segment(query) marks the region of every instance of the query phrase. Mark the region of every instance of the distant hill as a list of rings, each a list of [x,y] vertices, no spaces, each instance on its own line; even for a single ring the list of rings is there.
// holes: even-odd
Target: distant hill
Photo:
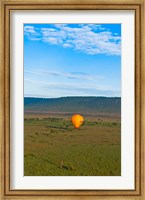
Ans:
[[[25,112],[63,112],[82,113],[101,113],[116,114],[120,114],[121,112],[121,98],[119,97],[71,97],[51,98],[35,98],[25,97],[24,100],[24,108]]]

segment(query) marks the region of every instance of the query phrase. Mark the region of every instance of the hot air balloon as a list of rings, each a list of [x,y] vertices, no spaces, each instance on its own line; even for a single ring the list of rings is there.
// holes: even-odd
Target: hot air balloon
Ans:
[[[77,129],[81,126],[84,121],[84,117],[78,114],[76,114],[71,117],[71,121],[74,127]]]

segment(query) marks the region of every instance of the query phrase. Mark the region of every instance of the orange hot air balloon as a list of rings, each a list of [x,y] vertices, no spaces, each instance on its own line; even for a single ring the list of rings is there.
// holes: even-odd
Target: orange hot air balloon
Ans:
[[[71,121],[75,128],[77,129],[81,126],[84,121],[84,117],[78,114],[76,114],[72,116]]]

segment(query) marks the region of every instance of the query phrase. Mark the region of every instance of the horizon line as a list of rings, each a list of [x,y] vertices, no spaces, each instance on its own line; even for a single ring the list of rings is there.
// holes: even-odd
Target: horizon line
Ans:
[[[83,97],[83,98],[86,97],[98,97],[111,98],[121,98],[121,96],[68,96],[54,97],[43,97],[29,96],[24,96],[24,98],[39,98],[48,99],[52,99],[65,98],[72,97],[70,98]]]

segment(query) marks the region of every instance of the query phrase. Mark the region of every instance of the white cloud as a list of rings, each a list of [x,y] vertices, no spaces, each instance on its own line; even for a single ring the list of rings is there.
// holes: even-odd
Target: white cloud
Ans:
[[[24,28],[24,32],[27,33],[35,33],[35,28],[32,26],[25,26]]]
[[[24,26],[24,35],[28,37],[28,39],[33,40],[37,40],[35,41],[41,40],[41,34],[39,32],[39,28],[35,28],[34,26]]]
[[[52,83],[50,82],[38,80],[26,78],[25,77],[25,81],[28,82],[29,82],[41,85],[46,88],[46,87],[53,90],[54,89],[60,89],[65,90],[63,89],[72,90],[84,90],[82,91],[91,90],[89,91],[93,90],[100,91],[98,90],[108,92],[110,91],[113,92],[119,92],[119,90],[117,90],[111,87],[104,85],[98,85],[98,86],[95,84],[85,84],[79,85],[76,83],[59,83],[61,82],[56,83],[52,82]]]
[[[44,70],[40,70],[36,72],[26,71],[25,72],[25,73],[33,75],[44,76],[49,76],[58,77],[70,79],[77,79],[81,80],[90,81],[94,80],[96,81],[98,79],[102,79],[105,77],[94,75],[92,75],[86,74],[82,72],[71,72],[73,73],[66,72],[68,73],[57,71],[52,71]]]
[[[75,50],[75,51],[79,51],[84,53],[93,55],[97,54],[116,55],[120,55],[121,53],[121,37],[107,29],[106,29],[100,25],[90,24],[79,24],[75,27],[68,24],[54,24],[49,28],[36,28],[33,26],[25,26],[24,30],[26,35],[30,40],[34,40],[35,37],[37,41],[38,40],[41,40],[48,43],[53,45],[57,45],[61,46],[65,48],[71,48]]]
[[[98,95],[105,96],[120,96],[120,90],[116,90],[108,86],[102,85],[101,86],[94,84],[85,84],[79,85],[76,83],[58,83],[43,81],[32,79],[27,79],[26,77],[25,82],[25,94],[28,94],[29,88],[30,83],[33,88],[34,85],[34,89],[31,92],[31,96],[33,92],[33,96],[38,96],[40,95],[44,97],[44,96],[47,97],[53,96],[51,97],[68,96],[100,96]],[[38,93],[38,87],[39,89],[39,95]],[[28,89],[27,87],[26,85],[28,85]]]

